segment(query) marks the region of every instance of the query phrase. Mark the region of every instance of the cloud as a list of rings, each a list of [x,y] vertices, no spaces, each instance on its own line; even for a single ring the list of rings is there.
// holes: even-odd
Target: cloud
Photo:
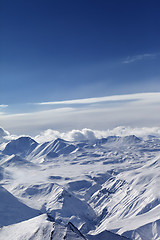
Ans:
[[[0,139],[2,137],[9,136],[9,132],[5,130],[1,127],[0,128]]]
[[[109,136],[119,136],[123,137],[124,136],[135,135],[138,137],[147,137],[148,135],[152,135],[160,137],[160,127],[155,127],[149,128],[145,127],[139,128],[135,128],[120,126],[113,129],[109,129],[105,131],[101,131],[89,129],[83,128],[85,129],[79,130],[74,130],[66,132],[61,132],[50,129],[43,131],[38,135],[34,138],[37,142],[42,143],[47,141],[51,141],[57,139],[57,138],[61,138],[68,141],[77,141],[92,140],[90,141],[97,139],[105,138]]]
[[[95,133],[94,131],[90,129],[85,128],[81,130],[73,130],[66,132],[61,132],[50,129],[43,131],[38,135],[34,137],[35,140],[39,142],[43,142],[55,140],[55,139],[60,138],[70,141],[78,141],[91,140],[96,139]]]
[[[8,107],[8,105],[0,104],[0,108],[4,108]]]
[[[44,142],[48,142],[54,140],[58,138],[61,138],[61,135],[59,131],[51,130],[53,129],[48,129],[46,130],[41,132],[41,133],[34,137],[35,140],[40,143]]]
[[[0,150],[4,150],[3,149],[5,146],[6,142],[7,142],[12,139],[13,139],[8,131],[4,130],[4,128],[0,127]]]
[[[62,132],[51,129],[48,129],[44,131],[42,131],[37,135],[32,137],[39,143],[49,142],[59,138],[63,139],[67,141],[84,141],[86,140],[93,141],[97,139],[105,138],[109,136],[118,136],[122,137],[132,135],[137,135],[135,136],[144,138],[149,136],[150,135],[160,137],[160,127],[138,127],[134,128],[122,126],[118,126],[118,127],[112,129],[102,130],[97,130],[89,129],[85,128],[81,130],[75,129],[68,131]],[[25,135],[12,135],[7,131],[3,129],[3,141],[1,137],[1,141],[3,142],[8,142],[8,141],[16,139],[22,136],[27,136]]]
[[[155,99],[155,97],[157,102],[158,98],[160,101],[160,93],[136,93],[138,94],[133,94],[119,95],[107,96],[103,97],[91,98],[82,99],[70,100],[62,101],[46,102],[34,103],[37,105],[66,105],[83,104],[92,104],[106,102],[124,101],[139,100],[144,101],[142,100],[147,100],[149,99],[151,101]]]
[[[92,141],[98,139],[105,138],[109,136],[118,136],[122,137],[124,136],[135,135],[138,137],[146,137],[150,135],[154,135],[155,136],[160,137],[160,127],[155,127],[149,128],[145,127],[139,128],[134,128],[128,127],[120,126],[112,129],[108,129],[104,131],[98,130],[94,130],[85,128],[81,130],[73,130],[65,132],[55,131],[57,130],[48,129],[33,137],[38,143],[50,142],[59,138],[63,139],[67,141],[83,141],[88,140]],[[2,138],[7,141],[14,140],[18,138],[27,135],[12,135],[7,131],[3,129],[3,130],[5,134]]]
[[[152,58],[150,59],[152,59],[158,56],[159,55],[160,55],[159,53],[149,53],[151,54],[146,53],[146,54],[137,55],[133,56],[130,57],[130,56],[126,58],[127,59],[123,61],[124,64],[133,63],[133,62],[143,60]]]
[[[54,131],[59,131],[53,134],[60,137],[59,132],[69,132],[73,131],[71,135],[74,135],[74,139],[84,138],[84,134],[81,129],[94,129],[100,131],[114,128],[118,126],[130,126],[131,128],[140,127],[149,127],[160,126],[160,113],[159,109],[160,103],[160,93],[139,93],[137,94],[123,95],[119,95],[100,98],[82,99],[85,103],[91,102],[95,104],[85,104],[79,108],[76,104],[72,107],[60,108],[40,111],[36,112],[19,114],[10,114],[0,115],[0,121],[2,126],[14,134],[28,134],[32,136],[36,135],[41,131],[48,129],[52,129]],[[86,131],[85,137],[94,137],[92,132]],[[50,139],[51,133],[46,131],[46,138]]]

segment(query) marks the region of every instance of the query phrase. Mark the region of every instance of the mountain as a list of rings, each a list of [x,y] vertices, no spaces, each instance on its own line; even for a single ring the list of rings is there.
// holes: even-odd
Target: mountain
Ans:
[[[134,135],[129,135],[131,136],[127,136],[123,137],[123,143],[132,144],[140,143],[142,140]]]
[[[13,234],[15,240],[26,239],[49,239],[57,240],[64,239],[73,240],[77,239],[98,240],[104,239],[115,240],[127,239],[138,240],[159,240],[160,232],[160,196],[159,192],[160,174],[160,139],[156,136],[141,138],[134,135],[127,136],[109,136],[105,138],[88,140],[78,142],[64,140],[59,138],[53,141],[39,144],[33,139],[29,137],[20,137],[7,143],[0,154],[0,222],[1,226],[0,231],[0,239],[13,239]]]
[[[0,200],[1,198],[0,205],[0,226],[9,225],[26,220],[36,216],[40,213],[40,211],[33,209],[27,206],[21,202],[4,188],[1,185],[0,188]]]
[[[34,217],[16,224],[8,225],[10,226],[5,226],[0,229],[0,240],[12,240],[10,239],[19,240],[23,240],[21,239],[28,240],[30,239],[35,240],[46,240],[51,239],[51,233],[53,229],[53,222],[51,222],[47,220],[47,216],[46,214],[42,214],[42,215]]]
[[[3,151],[3,154],[9,155],[16,154],[14,155],[24,156],[28,155],[32,150],[33,152],[33,149],[37,147],[38,143],[36,141],[29,137],[21,137],[15,140],[12,140],[8,143]]]
[[[59,138],[54,141],[37,145],[37,147],[30,153],[29,157],[30,159],[35,158],[42,158],[46,161],[50,160],[51,159],[56,158],[61,155],[65,155],[69,154],[73,152],[77,149],[76,145],[72,143]]]
[[[4,169],[3,167],[0,167],[0,180],[2,180],[3,179]]]
[[[35,164],[19,156],[13,154],[13,155],[10,156],[3,161],[1,161],[1,166],[3,166],[3,168],[6,167],[10,167],[10,166],[12,167],[17,166],[18,168],[23,167],[34,167],[35,165]]]
[[[46,213],[41,215],[22,222],[3,227],[0,230],[0,240],[8,240],[13,239],[20,240],[24,239],[29,240],[27,239],[38,240],[49,240],[47,239],[54,240],[65,240],[63,239],[70,240],[96,240],[106,239],[113,240],[127,240],[127,238],[121,237],[113,233],[106,231],[103,233],[97,236],[85,236],[70,222],[66,225],[59,224],[54,222],[52,218],[51,220]]]

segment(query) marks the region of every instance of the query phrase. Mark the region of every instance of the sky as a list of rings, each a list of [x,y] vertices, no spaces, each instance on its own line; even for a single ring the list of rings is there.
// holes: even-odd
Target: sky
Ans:
[[[159,0],[98,0],[83,0],[79,1],[71,0],[0,0],[0,125],[16,133],[27,132],[31,133],[49,128],[61,130],[69,130],[87,127],[97,129],[115,127],[119,125],[150,126],[160,126],[159,110],[160,74],[160,16],[159,12],[160,6]]]

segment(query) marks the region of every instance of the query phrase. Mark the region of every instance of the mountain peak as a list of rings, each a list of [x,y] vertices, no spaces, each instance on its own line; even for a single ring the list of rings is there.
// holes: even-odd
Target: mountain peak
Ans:
[[[33,150],[38,144],[36,141],[29,137],[19,137],[19,138],[15,140],[11,140],[6,146],[3,152],[4,153],[8,155],[16,154],[17,155],[25,155],[27,152],[27,154]]]

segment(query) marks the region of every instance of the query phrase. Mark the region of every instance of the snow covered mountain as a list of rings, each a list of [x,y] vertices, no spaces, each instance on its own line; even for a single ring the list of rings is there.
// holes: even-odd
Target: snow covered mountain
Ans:
[[[5,137],[8,133],[2,129],[0,133],[1,142],[0,147],[0,223],[0,239],[12,239],[16,240],[25,239],[44,239],[57,240],[66,239],[71,240],[78,239],[99,240],[103,239],[116,240],[124,239],[143,240],[156,240],[160,239],[160,195],[159,191],[160,177],[160,138],[152,136],[141,138],[134,135],[124,136],[109,136],[105,138],[80,141],[67,141],[60,138],[53,141],[41,143],[36,142],[33,138],[24,136],[7,142]]]
[[[9,155],[15,154],[18,155],[22,156],[26,156],[39,144],[31,138],[29,137],[21,137],[15,140],[13,140],[8,143],[3,151],[4,154]]]

